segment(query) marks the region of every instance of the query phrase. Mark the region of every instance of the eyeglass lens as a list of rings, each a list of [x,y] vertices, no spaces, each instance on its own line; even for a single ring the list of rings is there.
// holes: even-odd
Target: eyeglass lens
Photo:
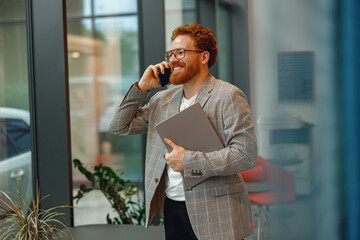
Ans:
[[[176,49],[168,51],[165,54],[165,59],[168,63],[173,55],[174,55],[177,60],[178,58],[178,60],[184,57],[185,56],[185,52],[184,49]]]

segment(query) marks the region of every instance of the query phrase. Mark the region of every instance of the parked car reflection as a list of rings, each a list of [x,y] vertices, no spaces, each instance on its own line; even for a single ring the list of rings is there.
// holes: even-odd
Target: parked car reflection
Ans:
[[[6,192],[17,194],[18,184],[16,179],[19,179],[20,190],[25,199],[28,198],[31,202],[32,196],[32,174],[31,155],[30,120],[29,112],[24,110],[0,107],[0,190]]]

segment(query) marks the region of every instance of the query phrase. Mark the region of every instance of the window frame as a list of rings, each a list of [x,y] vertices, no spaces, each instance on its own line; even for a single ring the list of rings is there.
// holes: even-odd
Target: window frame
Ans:
[[[71,159],[68,83],[67,50],[65,0],[59,1],[35,0],[26,1],[26,20],[27,38],[29,94],[30,116],[31,148],[33,175],[33,186],[39,185],[41,199],[49,194],[51,196],[39,204],[42,209],[48,209],[57,206],[65,205],[72,206],[72,183],[71,178],[72,174]],[[73,213],[72,208],[66,208],[58,211],[66,214],[64,223],[73,227],[73,221],[72,217]],[[36,196],[36,187],[34,187],[34,196]]]

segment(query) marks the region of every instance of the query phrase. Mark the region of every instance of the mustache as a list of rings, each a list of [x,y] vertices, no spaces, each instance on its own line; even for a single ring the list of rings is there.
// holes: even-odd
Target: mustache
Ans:
[[[177,67],[185,67],[185,64],[183,63],[174,63],[169,66],[173,69]]]

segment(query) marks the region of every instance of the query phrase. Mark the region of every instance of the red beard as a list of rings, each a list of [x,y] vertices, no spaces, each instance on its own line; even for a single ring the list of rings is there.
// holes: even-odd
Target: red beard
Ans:
[[[184,67],[182,71],[177,73],[172,72],[172,73],[170,76],[170,83],[176,85],[184,84],[185,83],[189,81],[196,75],[200,72],[200,67],[194,64],[189,65],[178,63],[180,64],[175,64],[171,66],[172,68],[172,69],[177,66],[179,66]]]

